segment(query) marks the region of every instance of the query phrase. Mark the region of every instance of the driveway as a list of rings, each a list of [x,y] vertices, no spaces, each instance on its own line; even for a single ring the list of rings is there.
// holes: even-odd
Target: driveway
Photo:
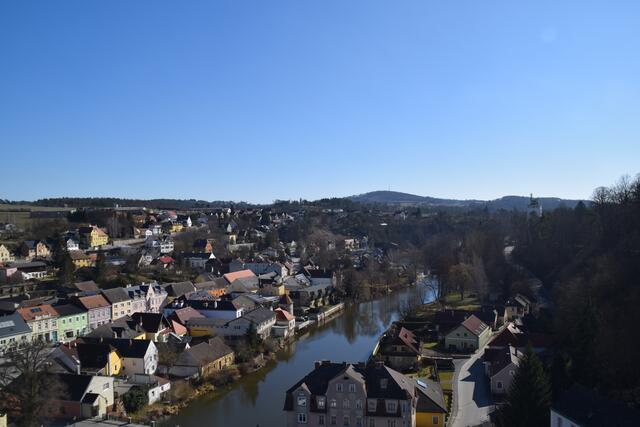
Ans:
[[[483,352],[479,352],[470,358],[465,360],[460,360],[456,367],[456,376],[453,386],[453,391],[455,396],[452,411],[452,416],[449,427],[461,427],[478,426],[489,420],[489,414],[493,408],[493,405],[488,381],[484,373],[484,368],[481,358]]]

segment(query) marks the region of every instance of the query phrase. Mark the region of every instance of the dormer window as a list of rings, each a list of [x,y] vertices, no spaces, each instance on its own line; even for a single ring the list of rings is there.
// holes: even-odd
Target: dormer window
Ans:
[[[380,380],[380,388],[383,389],[383,390],[387,388],[388,380],[389,379],[384,378]]]
[[[297,398],[297,402],[298,406],[302,407],[306,407],[307,401],[307,400],[306,396],[302,395],[299,395]]]

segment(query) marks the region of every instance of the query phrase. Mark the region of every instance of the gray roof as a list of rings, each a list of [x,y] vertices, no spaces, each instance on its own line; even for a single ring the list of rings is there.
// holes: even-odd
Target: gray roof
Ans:
[[[12,314],[0,317],[0,337],[9,337],[17,335],[31,332],[30,328],[18,312]]]
[[[57,313],[62,317],[77,315],[84,314],[88,311],[77,306],[70,304],[63,305],[53,306]]]
[[[101,291],[104,296],[111,304],[123,302],[131,299],[128,292],[123,288],[111,288],[113,289],[108,289]]]
[[[275,319],[276,314],[272,311],[263,307],[259,307],[245,314],[241,317],[248,319],[254,323],[261,323],[267,321],[271,319]]]

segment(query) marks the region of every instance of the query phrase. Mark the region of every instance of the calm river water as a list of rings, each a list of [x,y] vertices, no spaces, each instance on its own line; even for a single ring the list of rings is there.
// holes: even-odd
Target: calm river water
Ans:
[[[419,299],[423,287],[419,285],[393,293],[380,299],[347,307],[342,315],[323,325],[319,325],[278,354],[277,362],[271,364],[258,372],[249,375],[217,397],[205,397],[194,402],[178,415],[161,424],[165,426],[196,427],[206,426],[281,427],[285,422],[283,407],[286,390],[314,368],[314,361],[326,359],[351,362],[366,361],[380,335],[398,316],[399,308],[410,299]]]

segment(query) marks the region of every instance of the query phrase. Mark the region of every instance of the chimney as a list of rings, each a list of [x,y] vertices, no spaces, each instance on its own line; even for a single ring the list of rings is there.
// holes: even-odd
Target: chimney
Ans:
[[[323,364],[319,361],[315,361],[314,365],[315,369],[317,369]]]

